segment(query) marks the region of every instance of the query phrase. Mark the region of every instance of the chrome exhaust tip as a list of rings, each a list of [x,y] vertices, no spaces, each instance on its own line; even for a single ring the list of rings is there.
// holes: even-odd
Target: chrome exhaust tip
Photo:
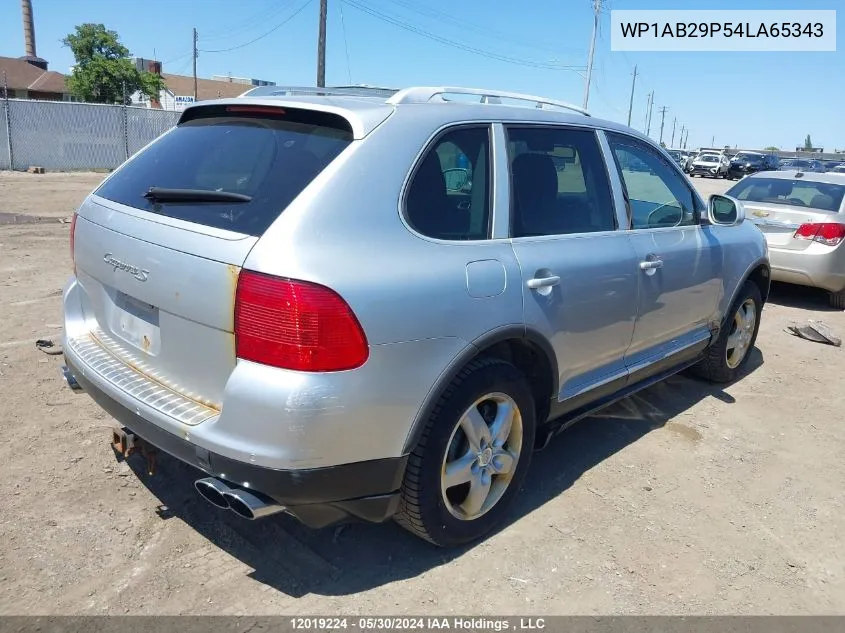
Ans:
[[[253,493],[242,489],[227,489],[223,494],[230,510],[231,510],[240,516],[249,520],[255,520],[282,512],[286,509],[274,501],[257,493]]]
[[[203,498],[211,504],[221,509],[229,509],[230,505],[225,495],[230,489],[226,484],[214,478],[204,478],[194,482],[195,489]]]
[[[61,369],[64,378],[69,388],[74,392],[78,393],[84,391],[83,387],[79,383],[65,364]]]

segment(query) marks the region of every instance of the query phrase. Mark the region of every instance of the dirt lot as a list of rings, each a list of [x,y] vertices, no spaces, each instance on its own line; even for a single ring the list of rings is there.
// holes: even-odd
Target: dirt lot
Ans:
[[[789,321],[820,317],[841,334],[845,333],[845,313],[829,311],[823,294],[776,286],[764,313],[758,343],[747,376],[723,390],[679,376],[574,427],[537,455],[509,527],[474,547],[455,552],[435,550],[391,524],[309,532],[285,516],[252,524],[212,508],[192,490],[195,471],[163,457],[156,477],[146,477],[139,462],[117,463],[106,441],[111,422],[85,395],[73,396],[60,377],[61,356],[49,356],[34,348],[35,339],[60,335],[60,291],[69,273],[68,225],[60,223],[101,176],[94,174],[29,176],[0,174],[0,213],[43,216],[42,222],[10,224],[12,215],[0,215],[0,304],[4,332],[0,342],[0,462],[6,464],[0,483],[0,614],[264,614],[279,613],[550,614],[663,613],[826,614],[845,613],[845,555],[841,546],[845,525],[845,430],[840,426],[845,395],[845,351],[794,338],[782,331]],[[724,190],[726,182],[694,179],[701,191]]]

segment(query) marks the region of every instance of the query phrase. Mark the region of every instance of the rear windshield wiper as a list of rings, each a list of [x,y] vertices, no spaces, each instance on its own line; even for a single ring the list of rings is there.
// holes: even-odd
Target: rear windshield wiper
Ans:
[[[239,193],[223,191],[192,189],[152,187],[144,194],[144,197],[152,201],[165,202],[248,202],[252,200],[251,196]]]

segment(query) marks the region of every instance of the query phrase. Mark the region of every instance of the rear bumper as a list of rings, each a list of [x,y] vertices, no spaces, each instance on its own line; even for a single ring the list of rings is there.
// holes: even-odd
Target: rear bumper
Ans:
[[[344,464],[315,469],[283,470],[269,468],[233,459],[207,450],[156,425],[112,398],[85,376],[84,372],[74,365],[72,357],[66,357],[66,379],[72,379],[105,411],[133,433],[164,452],[214,477],[224,480],[232,486],[244,488],[262,493],[285,507],[288,512],[310,527],[317,528],[352,519],[374,522],[386,521],[395,513],[399,502],[399,491],[407,462],[407,456]]]
[[[746,169],[742,168],[737,168],[731,167],[728,171],[728,175],[732,178],[741,178],[747,175],[755,174],[759,170],[755,168]]]
[[[819,288],[832,292],[836,292],[845,289],[845,252],[841,245],[834,249],[818,244],[810,244],[806,250],[798,251],[769,247],[772,280],[788,283]]]

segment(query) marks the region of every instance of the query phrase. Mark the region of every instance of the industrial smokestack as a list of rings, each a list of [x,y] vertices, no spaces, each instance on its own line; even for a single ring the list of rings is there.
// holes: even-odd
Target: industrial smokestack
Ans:
[[[25,53],[27,57],[37,57],[36,48],[33,13],[31,0],[21,0],[21,4],[25,43]]]
[[[25,47],[26,54],[22,59],[39,68],[46,71],[48,67],[47,61],[37,56],[36,52],[36,48],[33,13],[31,0],[21,0],[21,5],[24,31]]]

